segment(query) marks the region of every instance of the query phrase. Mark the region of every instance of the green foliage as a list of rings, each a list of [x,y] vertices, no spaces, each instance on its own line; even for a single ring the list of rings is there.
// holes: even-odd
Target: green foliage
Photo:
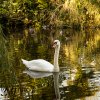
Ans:
[[[38,4],[37,8],[40,9],[44,9],[48,7],[47,2],[46,4],[45,0],[37,0],[37,4]]]
[[[40,29],[42,25],[50,25],[60,27],[64,26],[73,28],[74,27],[80,29],[78,28],[91,27],[96,27],[100,25],[99,19],[100,19],[99,13],[100,7],[100,5],[99,0],[89,0],[91,1],[85,0],[80,0],[82,1],[76,0],[72,0],[68,1],[64,0],[63,1],[61,0],[57,1],[51,0],[48,1],[44,0],[15,0],[17,1],[12,0],[8,0],[6,1],[2,1],[0,5],[0,20],[2,20],[2,19],[5,15],[8,21],[8,25],[14,21],[14,24],[18,24],[20,22],[18,22],[19,20],[23,22],[25,25],[25,26],[36,25],[33,27],[37,27],[37,24],[41,25],[39,26],[39,30]],[[25,23],[25,19],[28,19],[27,23]]]
[[[6,15],[8,14],[8,11],[6,9],[2,8],[0,8],[0,15]],[[0,16],[0,17],[1,17],[2,16]]]

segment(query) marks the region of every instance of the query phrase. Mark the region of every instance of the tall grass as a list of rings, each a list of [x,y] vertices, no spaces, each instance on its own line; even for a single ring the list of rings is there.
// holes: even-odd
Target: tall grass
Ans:
[[[7,67],[8,67],[8,63],[7,54],[6,41],[4,37],[2,36],[4,35],[2,29],[1,24],[0,27],[0,67],[4,68]]]

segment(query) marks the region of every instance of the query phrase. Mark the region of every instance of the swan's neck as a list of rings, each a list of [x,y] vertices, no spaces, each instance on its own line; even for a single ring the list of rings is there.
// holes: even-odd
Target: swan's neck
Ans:
[[[54,70],[55,72],[59,72],[59,66],[58,62],[59,54],[60,47],[56,47],[58,48],[55,48],[54,61]]]

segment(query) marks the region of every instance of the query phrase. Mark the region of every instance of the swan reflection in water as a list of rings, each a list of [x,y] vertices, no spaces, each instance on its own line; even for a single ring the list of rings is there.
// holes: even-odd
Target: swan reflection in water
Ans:
[[[40,78],[47,77],[53,75],[54,81],[54,86],[56,98],[56,100],[60,100],[59,86],[59,72],[49,73],[51,72],[43,72],[35,71],[27,70],[22,73],[24,73],[28,74],[30,77],[35,78]]]
[[[53,75],[53,73],[45,72],[33,71],[29,70],[26,70],[22,72],[25,73],[29,75],[30,77],[35,78],[40,78],[47,77],[51,75]]]

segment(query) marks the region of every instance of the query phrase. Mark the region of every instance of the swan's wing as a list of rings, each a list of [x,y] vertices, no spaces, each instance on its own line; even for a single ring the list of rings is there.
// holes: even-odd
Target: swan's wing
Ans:
[[[54,66],[52,64],[45,60],[41,59],[36,59],[38,60],[32,60],[27,62],[26,67],[27,67],[31,70],[42,71],[47,71],[52,72],[54,68]]]

